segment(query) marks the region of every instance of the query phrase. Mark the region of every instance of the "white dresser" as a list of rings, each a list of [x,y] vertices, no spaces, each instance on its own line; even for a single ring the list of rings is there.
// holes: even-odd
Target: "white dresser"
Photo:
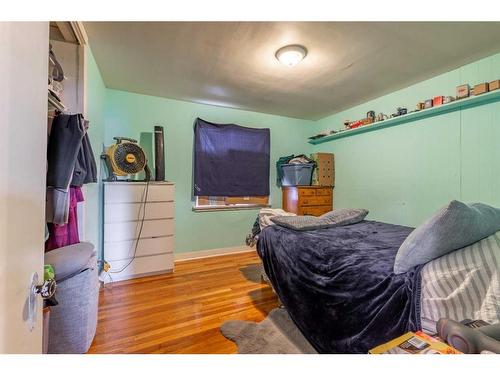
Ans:
[[[111,266],[110,270],[111,280],[116,281],[129,279],[147,275],[174,271],[174,184],[170,182],[157,182],[153,181],[149,184],[145,208],[144,221],[141,229],[146,188],[146,182],[104,182],[104,258]],[[140,234],[134,260],[133,258],[136,242]]]

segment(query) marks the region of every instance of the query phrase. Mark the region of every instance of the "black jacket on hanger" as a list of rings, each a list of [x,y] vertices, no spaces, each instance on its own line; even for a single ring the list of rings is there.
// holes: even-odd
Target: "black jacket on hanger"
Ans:
[[[70,184],[73,186],[81,186],[85,183],[93,182],[97,182],[96,164],[88,136],[86,133],[85,121],[82,114],[71,115],[63,114],[58,114],[53,121],[49,138],[47,157],[48,161],[47,180],[47,185],[60,189],[67,189]]]
[[[97,170],[93,152],[88,134],[86,132],[83,138],[81,144],[77,157],[73,173],[73,177],[71,182],[71,186],[81,186],[84,184],[97,182]],[[85,125],[86,131],[87,129],[88,121],[85,120],[86,127]]]

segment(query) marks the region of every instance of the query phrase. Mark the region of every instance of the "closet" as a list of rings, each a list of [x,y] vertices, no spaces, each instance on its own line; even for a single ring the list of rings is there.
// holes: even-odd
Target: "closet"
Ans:
[[[63,69],[64,79],[61,83],[54,80],[48,84],[48,125],[47,129],[49,134],[52,122],[55,116],[58,111],[67,114],[74,114],[81,113],[85,118],[87,115],[86,92],[86,59],[87,37],[85,31],[81,22],[57,22],[51,21],[50,26],[49,41],[54,58],[49,53],[49,71],[58,63]],[[81,241],[85,239],[85,212],[86,200],[77,204],[78,232]],[[87,197],[86,190],[88,189],[85,185],[83,188],[83,196]],[[98,244],[93,244],[97,247]]]
[[[45,250],[45,263],[51,266],[48,271],[57,282],[57,290],[55,296],[46,296],[44,314],[43,352],[56,353],[82,353],[87,351],[95,334],[97,319],[99,285],[97,259],[94,251],[99,245],[95,239],[88,241],[85,223],[85,215],[89,196],[93,199],[98,199],[98,194],[87,194],[89,190],[99,190],[96,156],[91,145],[88,129],[92,126],[102,126],[102,124],[90,124],[87,118],[86,92],[87,82],[86,71],[87,41],[82,24],[78,22],[51,22],[49,26],[47,85],[47,143],[46,158],[47,162],[45,216],[46,223]],[[98,220],[94,218],[96,225]]]

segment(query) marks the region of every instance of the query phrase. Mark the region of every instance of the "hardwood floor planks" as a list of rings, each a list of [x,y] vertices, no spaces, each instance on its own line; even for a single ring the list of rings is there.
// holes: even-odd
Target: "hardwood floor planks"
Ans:
[[[100,296],[97,334],[88,353],[237,353],[237,346],[220,334],[220,325],[227,320],[238,319],[256,321],[262,321],[272,309],[278,306],[278,300],[270,286],[261,282],[259,267],[260,261],[256,253],[248,252],[187,261],[177,262],[174,274],[158,275],[114,283],[101,291]]]

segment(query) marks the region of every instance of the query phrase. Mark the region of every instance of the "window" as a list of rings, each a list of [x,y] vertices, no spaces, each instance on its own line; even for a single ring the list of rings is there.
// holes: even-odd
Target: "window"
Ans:
[[[215,124],[197,118],[195,127],[193,194],[195,198],[195,210],[249,208],[269,205],[269,162],[270,134],[269,129],[259,129],[244,127],[232,124]]]

